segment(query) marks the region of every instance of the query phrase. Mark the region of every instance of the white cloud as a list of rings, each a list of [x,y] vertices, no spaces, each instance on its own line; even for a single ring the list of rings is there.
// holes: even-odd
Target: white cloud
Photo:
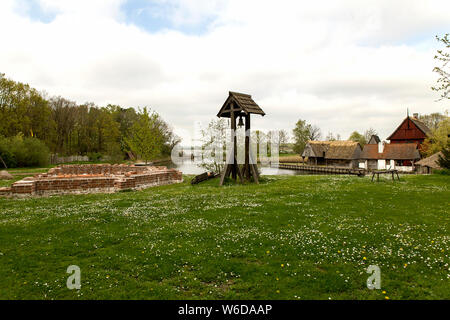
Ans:
[[[62,95],[80,102],[92,101],[98,104],[115,103],[128,107],[150,105],[179,130],[190,128],[196,120],[206,121],[215,116],[230,90],[249,92],[266,112],[267,117],[255,119],[254,124],[263,129],[278,128],[291,129],[299,117],[318,125],[325,135],[330,130],[346,137],[354,130],[362,131],[370,127],[377,129],[383,138],[387,137],[403,118],[407,108],[422,113],[441,111],[448,107],[448,101],[435,102],[437,95],[429,89],[436,79],[432,72],[434,52],[438,45],[432,37],[450,31],[450,5],[445,1],[348,1],[276,1],[193,1],[167,0],[169,10],[165,13],[175,25],[200,24],[212,16],[214,21],[204,35],[187,35],[177,31],[165,30],[152,34],[124,21],[120,8],[124,1],[41,0],[42,9],[57,13],[56,19],[47,24],[31,20],[17,9],[18,1],[2,0],[0,4],[0,26],[2,42],[0,53],[0,70],[16,80],[26,82],[53,95]]]

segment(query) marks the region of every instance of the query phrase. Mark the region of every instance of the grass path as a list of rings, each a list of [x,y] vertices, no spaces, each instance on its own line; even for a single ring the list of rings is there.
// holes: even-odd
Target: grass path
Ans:
[[[398,183],[383,178],[380,183],[371,183],[369,177],[364,178],[341,176],[285,176],[265,177],[260,185],[229,185],[219,188],[217,179],[193,187],[188,183],[152,188],[137,192],[53,197],[18,200],[0,198],[0,299],[215,299],[450,299],[450,268],[449,264],[450,230],[450,181],[447,176],[406,176]],[[66,289],[67,267],[74,264],[81,267],[82,287],[79,292]],[[381,268],[382,290],[367,290],[367,266],[373,264]]]

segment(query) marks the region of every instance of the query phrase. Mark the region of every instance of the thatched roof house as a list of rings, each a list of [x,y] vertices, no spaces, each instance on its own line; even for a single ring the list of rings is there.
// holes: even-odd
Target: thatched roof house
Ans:
[[[415,163],[416,169],[417,169],[419,173],[432,173],[433,170],[439,170],[443,169],[439,166],[438,159],[439,161],[439,156],[443,156],[442,152],[438,152],[429,157],[423,159]]]
[[[351,141],[308,141],[302,154],[302,158],[308,158],[308,163],[316,165],[326,165],[344,167],[356,167],[362,150],[359,143]]]

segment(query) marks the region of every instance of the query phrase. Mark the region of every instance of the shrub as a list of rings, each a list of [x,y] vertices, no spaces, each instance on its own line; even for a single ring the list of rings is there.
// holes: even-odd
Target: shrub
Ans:
[[[443,169],[441,170],[434,170],[433,173],[435,174],[446,175],[450,175],[450,169]]]
[[[30,137],[24,138],[21,134],[13,137],[5,138],[0,138],[0,155],[8,167],[27,167],[46,166],[49,164],[50,152],[44,142],[36,138]]]
[[[102,156],[102,154],[97,152],[91,152],[87,154],[87,155],[89,159],[89,161],[93,162],[97,162],[101,160]]]
[[[8,168],[15,167],[16,167],[16,161],[14,155],[11,151],[9,146],[10,146],[9,140],[5,138],[0,136],[0,156],[1,158],[0,163],[0,167],[4,167],[5,164]]]
[[[448,142],[446,146],[442,151],[443,156],[439,155],[438,164],[439,162],[440,167],[441,167],[445,169],[450,169],[450,142]]]
[[[50,152],[48,148],[43,141],[35,138],[24,138],[23,141],[23,147],[25,151],[25,155],[23,163],[23,166],[48,166],[50,157]]]

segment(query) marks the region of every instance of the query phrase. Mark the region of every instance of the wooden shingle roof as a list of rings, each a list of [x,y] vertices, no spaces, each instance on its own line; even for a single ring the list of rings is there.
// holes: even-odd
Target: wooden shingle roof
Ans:
[[[413,120],[412,121],[424,134],[429,135],[431,134],[431,130],[425,125],[426,124],[417,119],[413,117],[409,119]]]
[[[243,112],[246,114],[259,114],[263,116],[265,115],[264,111],[260,108],[258,104],[252,99],[251,95],[240,93],[230,91],[227,99],[217,115],[219,117],[230,117],[231,104],[234,103],[235,108],[239,108]]]
[[[402,122],[397,128],[387,139],[388,140],[392,140],[392,138],[396,135],[398,131],[406,131],[404,130],[400,130],[404,124],[406,121],[406,123],[409,121],[421,131],[425,136],[429,136],[431,134],[431,130],[422,122],[416,118],[414,117],[409,117],[409,116],[402,121]]]

